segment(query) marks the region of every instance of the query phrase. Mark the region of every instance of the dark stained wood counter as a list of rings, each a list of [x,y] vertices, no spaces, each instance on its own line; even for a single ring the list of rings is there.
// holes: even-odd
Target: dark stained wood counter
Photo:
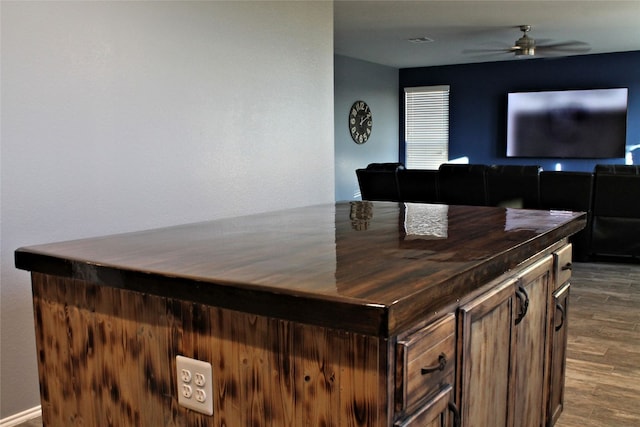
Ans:
[[[164,297],[194,302],[287,320],[382,337],[394,335],[430,312],[436,312],[551,245],[580,230],[585,224],[585,214],[484,207],[404,204],[381,202],[336,203],[131,233],[19,248],[15,254],[16,266],[21,269]]]

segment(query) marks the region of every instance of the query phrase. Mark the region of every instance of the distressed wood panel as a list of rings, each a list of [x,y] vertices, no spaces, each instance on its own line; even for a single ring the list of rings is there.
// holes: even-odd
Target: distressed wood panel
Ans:
[[[387,342],[377,338],[175,300],[34,273],[33,284],[43,421],[48,426],[262,426],[266,427],[299,426],[387,426],[386,362]],[[179,354],[211,362],[213,367],[214,415],[208,416],[178,406],[175,373],[175,356]]]
[[[640,424],[640,410],[635,403],[640,392],[640,373],[638,369],[637,356],[640,352],[640,286],[640,264],[589,263],[575,263],[573,272],[571,296],[571,323],[566,323],[560,331],[568,331],[570,358],[567,363],[567,383],[564,410],[555,427],[574,427]],[[19,425],[19,427],[42,427],[41,417]]]
[[[515,280],[508,280],[460,309],[459,321],[461,334],[460,360],[461,384],[459,401],[463,402],[461,406],[461,422],[463,426],[486,426],[505,427],[510,425],[509,414],[509,406],[512,401],[510,385],[510,360],[512,349],[511,330]]]
[[[549,369],[548,351],[551,344],[549,331],[551,318],[547,317],[547,309],[552,298],[550,293],[553,267],[553,259],[549,256],[532,266],[522,273],[520,281],[518,285],[525,289],[528,296],[528,308],[524,317],[520,323],[513,327],[516,331],[516,352],[511,356],[516,372],[514,426],[531,427],[542,427],[545,421],[547,396],[548,388],[546,382]]]
[[[557,290],[553,295],[552,304],[550,308],[553,312],[552,346],[551,347],[549,383],[549,410],[547,416],[547,425],[554,425],[562,413],[564,405],[565,376],[566,368],[566,352],[567,346],[570,284],[567,282],[564,286]]]
[[[454,420],[449,415],[450,410],[449,405],[453,400],[453,390],[451,385],[445,385],[433,398],[417,411],[406,419],[396,422],[393,427],[447,427],[454,426]]]

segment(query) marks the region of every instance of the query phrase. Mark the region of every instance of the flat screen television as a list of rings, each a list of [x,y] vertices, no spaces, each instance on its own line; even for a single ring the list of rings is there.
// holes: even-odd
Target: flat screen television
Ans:
[[[507,157],[562,158],[619,158],[625,156],[628,88],[613,88],[608,89],[570,90],[508,93],[507,134]]]

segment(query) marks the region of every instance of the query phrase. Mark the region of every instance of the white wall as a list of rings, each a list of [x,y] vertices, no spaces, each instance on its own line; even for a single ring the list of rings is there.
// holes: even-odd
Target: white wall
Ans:
[[[13,267],[13,251],[21,246],[334,201],[333,87],[333,2],[25,2],[1,1],[1,211],[1,419],[39,404],[29,274]]]
[[[335,169],[336,200],[360,200],[359,189],[355,169],[366,167],[368,163],[381,162],[398,162],[399,119],[398,110],[399,101],[398,94],[398,69],[342,56],[336,55],[334,71],[335,75]],[[363,100],[370,106],[373,116],[373,125],[371,137],[366,143],[359,145],[353,142],[348,131],[347,120],[350,107],[357,100]]]

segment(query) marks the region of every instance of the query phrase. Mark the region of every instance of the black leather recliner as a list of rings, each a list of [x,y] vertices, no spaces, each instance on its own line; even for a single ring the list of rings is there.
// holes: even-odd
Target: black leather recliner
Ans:
[[[488,198],[488,202],[490,206],[504,206],[520,208],[535,209],[539,208],[539,174],[542,170],[542,166],[532,165],[493,165],[487,168],[486,175]]]
[[[398,171],[405,168],[401,163],[373,163],[368,165],[366,169],[357,169],[356,173],[361,193],[362,200],[377,201],[400,201],[400,197],[396,175]]]
[[[402,201],[409,202],[434,203],[438,203],[439,199],[438,194],[438,170],[433,170],[405,169],[403,170],[398,170],[397,177],[398,181],[399,193]]]
[[[628,256],[635,257],[640,256],[640,167],[633,165],[596,165],[594,175],[593,223],[592,228],[592,253],[598,255]]]
[[[439,199],[441,203],[453,205],[463,205],[488,206],[486,178],[486,172],[487,166],[480,164],[443,164],[439,167],[438,174],[438,179]]]
[[[540,186],[540,208],[548,210],[561,210],[587,212],[587,223],[584,229],[569,238],[573,245],[573,258],[577,261],[587,261],[589,257],[591,240],[593,185],[593,174],[589,172],[557,171],[542,171],[539,178]]]

